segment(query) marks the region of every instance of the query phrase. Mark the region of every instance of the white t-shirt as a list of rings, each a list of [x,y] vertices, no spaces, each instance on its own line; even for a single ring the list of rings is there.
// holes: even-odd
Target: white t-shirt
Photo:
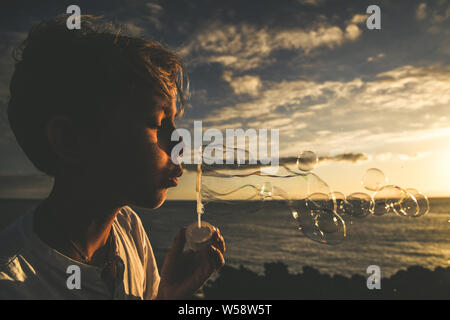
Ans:
[[[157,294],[160,278],[152,248],[141,221],[135,212],[127,205],[120,210],[112,225],[113,246],[117,263],[117,275],[112,292],[101,278],[102,269],[98,267],[84,264],[70,258],[49,247],[33,232],[33,224],[34,210],[20,217],[8,227],[0,233],[0,299],[155,299]],[[79,271],[81,288],[77,289],[67,283],[77,283],[74,279],[77,267],[68,266],[79,266]]]

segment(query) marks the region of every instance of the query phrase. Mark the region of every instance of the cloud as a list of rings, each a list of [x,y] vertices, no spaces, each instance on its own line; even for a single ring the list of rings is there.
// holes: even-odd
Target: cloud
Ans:
[[[314,110],[318,107],[329,107],[336,96],[348,94],[346,92],[358,89],[364,83],[359,79],[345,83],[334,81],[328,81],[321,83],[310,81],[283,81],[279,83],[269,84],[270,87],[262,92],[261,95],[252,101],[229,106],[214,112],[210,116],[205,117],[205,121],[216,122],[222,119],[242,118],[244,119],[253,118],[252,120],[265,119],[275,116],[277,107],[292,106],[293,111],[300,111],[302,116],[304,116],[303,110],[295,110],[297,106],[302,106],[309,107],[310,110]],[[296,120],[296,115],[294,112],[293,116],[289,115],[289,119]],[[287,115],[283,113],[283,118]],[[309,113],[310,115],[315,112]]]
[[[387,152],[379,154],[374,155],[376,156],[370,157],[377,161],[389,162],[392,161],[406,161],[417,160],[425,158],[433,154],[429,151],[425,151],[423,152],[415,152],[410,154],[398,153]]]
[[[289,30],[280,32],[274,36],[274,46],[277,47],[287,49],[302,49],[307,55],[314,49],[320,47],[327,47],[331,49],[342,44],[347,41],[352,41],[357,39],[362,33],[360,29],[355,24],[351,24],[346,27],[345,31],[336,26],[321,26],[313,30],[306,31],[304,30]]]
[[[447,20],[450,16],[450,5],[446,8],[439,8],[438,10],[434,11],[432,22],[435,24],[438,24],[443,22]]]
[[[351,23],[355,24],[359,24],[363,23],[367,21],[368,15],[366,14],[357,14],[353,16],[351,20]]]
[[[157,1],[153,0],[151,1],[129,1],[126,6],[120,6],[111,11],[102,14],[113,19],[127,34],[135,37],[139,37],[149,35],[153,35],[153,31],[156,30],[161,31],[165,25],[162,20],[164,12],[163,6]]]
[[[416,19],[423,18],[421,17],[425,18],[429,15],[431,24],[428,29],[428,32],[435,34],[443,34],[444,37],[446,37],[450,34],[449,31],[448,24],[445,24],[450,17],[450,5],[447,4],[446,1],[440,1],[433,7],[428,10],[426,5],[423,8],[423,10],[427,9],[426,11],[419,11],[420,5],[417,9],[416,14]]]
[[[123,24],[123,28],[126,30],[127,34],[128,34],[134,37],[137,37],[142,35],[144,31],[144,28],[136,25],[136,24],[130,22],[126,22],[128,23]]]
[[[345,36],[347,40],[354,41],[361,36],[362,32],[357,25],[353,24],[351,24],[346,27],[346,29]]]
[[[416,10],[416,17],[418,20],[422,20],[426,18],[427,14],[427,4],[425,3],[420,3]]]
[[[433,153],[428,151],[429,152],[416,152],[412,154],[399,154],[398,156],[400,160],[405,161],[422,159],[427,157],[431,155]]]
[[[144,4],[146,5],[147,11],[144,17],[144,19],[150,21],[158,30],[162,28],[162,24],[160,20],[160,18],[163,13],[163,7],[159,4],[155,2],[148,2]]]
[[[230,25],[218,23],[214,23],[203,31],[194,35],[188,43],[179,49],[180,54],[187,57],[193,64],[214,63],[219,63],[230,69],[242,71],[255,69],[271,62],[270,55],[277,50],[300,50],[307,55],[315,49],[322,47],[332,49],[349,41],[354,41],[359,38],[362,32],[356,24],[349,24],[343,30],[339,27],[321,23],[309,29],[294,28],[286,29],[280,29],[258,28],[252,25],[244,23],[237,25]]]
[[[280,154],[285,155],[297,154],[302,150],[315,149],[315,151],[336,153],[359,152],[387,144],[414,142],[445,136],[450,126],[450,120],[448,116],[448,106],[450,102],[450,67],[435,65],[419,67],[407,65],[382,72],[366,79],[357,78],[347,81],[314,81],[302,80],[271,82],[266,82],[258,95],[248,101],[232,104],[213,111],[203,118],[205,127],[217,127],[236,128],[235,123],[244,128],[271,128],[280,130]]]
[[[368,161],[368,157],[363,153],[342,153],[344,154],[340,154],[333,156],[325,156],[319,157],[319,162],[348,162],[355,163],[364,161]]]
[[[363,153],[345,153],[332,156],[318,156],[319,163],[332,162],[341,162],[356,163],[366,161],[368,160],[368,156]],[[244,170],[254,168],[260,168],[262,164],[246,164],[239,166],[232,164],[224,164],[222,165],[214,165],[214,169],[225,169]],[[282,157],[278,160],[280,165],[284,165],[290,167],[297,164],[297,157]],[[197,171],[197,164],[183,164],[183,169],[189,171]]]
[[[305,5],[318,6],[325,2],[325,0],[298,0],[300,4]]]
[[[232,72],[228,71],[225,71],[223,77],[224,80],[227,81],[232,88],[235,94],[240,95],[245,94],[253,96],[257,96],[262,86],[262,82],[258,76],[253,76],[247,75],[240,77],[233,77]]]
[[[309,115],[315,114],[324,109],[333,109],[333,114],[341,116],[353,112],[356,107],[358,111],[382,111],[391,112],[404,110],[415,111],[441,105],[448,105],[450,101],[450,68],[437,65],[425,67],[416,67],[407,65],[377,74],[373,80],[362,81],[359,77],[349,81],[329,81],[319,82],[302,80],[292,81],[282,81],[278,83],[267,84],[268,88],[257,97],[251,101],[228,106],[213,112],[203,120],[213,124],[224,119],[248,119],[252,117],[252,121],[270,118],[276,114],[278,108],[284,106],[286,110],[293,111],[292,115],[288,113],[290,119],[295,120],[297,111],[304,115],[304,111],[310,111]],[[284,118],[287,113],[283,113]]]
[[[379,60],[384,58],[385,56],[385,54],[384,53],[380,53],[375,56],[372,56],[367,59],[368,62],[371,62]]]

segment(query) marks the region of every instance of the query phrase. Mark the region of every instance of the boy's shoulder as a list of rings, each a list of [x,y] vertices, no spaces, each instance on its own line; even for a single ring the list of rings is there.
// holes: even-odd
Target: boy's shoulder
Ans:
[[[24,245],[22,234],[22,225],[24,216],[20,216],[8,226],[0,232],[0,272],[12,262],[15,258],[23,253]]]
[[[19,217],[4,229],[0,231],[0,280],[5,274],[9,274],[12,268],[17,268],[16,264],[20,262],[20,265],[27,261],[22,261],[23,257],[27,256],[26,252],[27,248],[27,243],[24,228],[25,220],[29,213]],[[141,220],[134,210],[127,206],[123,206],[116,218],[116,224],[118,224],[120,229],[133,238],[141,241],[145,233]]]
[[[128,244],[128,248],[132,250],[137,250],[139,255],[144,262],[146,252],[150,247],[148,237],[141,220],[137,213],[133,209],[128,206],[121,207],[120,213],[116,217],[115,223],[120,231],[123,241]]]
[[[21,285],[27,276],[35,273],[35,271],[25,257],[26,257],[22,226],[25,216],[21,216],[0,232],[0,291],[3,291],[3,295],[7,292],[11,293],[13,298],[13,294]],[[4,298],[0,293],[0,299]]]
[[[0,231],[0,272],[17,257],[23,255],[26,248],[26,245],[24,240],[23,229],[24,219],[26,219],[27,214],[19,217],[4,229]],[[143,228],[141,220],[134,210],[127,206],[123,206],[117,216],[117,222],[123,230],[130,234],[139,233]]]
[[[125,206],[123,207],[122,207],[116,219],[118,224],[127,231],[130,232],[143,228],[141,220],[137,213],[130,207],[129,206]]]

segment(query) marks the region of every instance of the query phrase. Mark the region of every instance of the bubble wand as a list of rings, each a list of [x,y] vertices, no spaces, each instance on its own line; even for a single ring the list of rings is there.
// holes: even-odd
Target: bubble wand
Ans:
[[[206,222],[202,221],[201,216],[204,212],[204,208],[201,200],[202,182],[202,170],[201,166],[202,162],[202,148],[200,145],[198,156],[196,184],[196,196],[197,204],[196,208],[197,216],[197,221],[188,226],[186,230],[186,239],[188,247],[195,251],[199,250],[211,244],[214,227]]]
[[[202,171],[201,167],[202,157],[202,147],[201,145],[199,149],[198,160],[197,169],[196,186],[196,190],[197,210],[197,219],[198,225],[197,223],[199,230],[201,227],[201,216],[203,213],[203,205],[201,199],[201,183]]]

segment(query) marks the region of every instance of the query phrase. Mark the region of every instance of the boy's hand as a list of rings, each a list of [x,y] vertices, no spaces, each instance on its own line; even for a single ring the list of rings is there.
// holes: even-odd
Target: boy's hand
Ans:
[[[186,240],[185,235],[186,228],[182,228],[179,232],[175,239],[173,244],[165,259],[161,274],[161,279],[159,287],[157,299],[179,299],[188,298],[200,288],[214,272],[221,268],[225,263],[223,255],[225,251],[225,241],[216,227],[212,237],[213,240],[212,245],[199,251],[195,252],[191,250],[183,252]]]

